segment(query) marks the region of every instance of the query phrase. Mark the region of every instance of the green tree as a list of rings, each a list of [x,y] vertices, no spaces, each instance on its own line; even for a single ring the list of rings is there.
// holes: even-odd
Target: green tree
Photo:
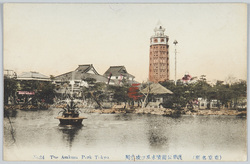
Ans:
[[[113,93],[113,101],[118,103],[123,102],[127,103],[130,99],[128,96],[128,92],[129,86],[127,83],[126,85],[120,86],[112,86],[110,85],[108,89],[109,91]]]
[[[236,108],[238,104],[238,100],[243,97],[244,98],[248,97],[247,96],[247,82],[243,80],[239,81],[241,82],[236,82],[231,85],[232,98],[234,101],[234,108]]]
[[[8,99],[11,97],[15,100],[15,95],[18,87],[17,82],[15,78],[12,78],[4,77],[4,104],[7,105],[8,103]],[[15,103],[15,101],[13,102]]]
[[[179,83],[176,85],[175,86],[174,82],[168,81],[164,81],[166,82],[161,82],[160,84],[173,92],[172,98],[168,98],[170,99],[162,105],[165,106],[172,106],[174,108],[178,108],[185,107],[188,102],[190,98],[190,91],[189,91],[187,86],[181,83]]]
[[[36,97],[41,100],[44,99],[46,103],[48,103],[52,104],[53,102],[53,98],[54,98],[56,93],[55,92],[55,85],[54,85],[50,82],[40,82],[37,89],[36,93]]]
[[[18,82],[20,86],[20,90],[25,91],[34,91],[35,93],[34,99],[38,99],[36,100],[40,101],[44,100],[45,103],[53,103],[53,98],[54,98],[56,93],[55,92],[55,85],[50,82],[52,81],[33,81],[35,80],[29,81],[23,80]]]
[[[86,99],[91,99],[95,101],[98,105],[100,108],[104,108],[102,107],[102,103],[106,98],[107,100],[108,95],[106,91],[107,89],[107,87],[105,83],[101,82],[96,82],[96,79],[92,78],[86,78],[82,80],[86,81],[88,83],[88,87],[83,87],[83,89],[82,90],[84,95]]]

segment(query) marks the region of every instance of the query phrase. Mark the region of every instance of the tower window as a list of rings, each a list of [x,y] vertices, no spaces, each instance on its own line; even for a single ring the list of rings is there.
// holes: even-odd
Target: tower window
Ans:
[[[156,39],[154,39],[154,42],[157,43],[159,41]]]

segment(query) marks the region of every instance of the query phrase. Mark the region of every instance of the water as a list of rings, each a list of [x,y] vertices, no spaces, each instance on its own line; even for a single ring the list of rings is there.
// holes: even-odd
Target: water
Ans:
[[[146,159],[152,162],[152,155],[167,155],[169,156],[180,155],[183,161],[197,160],[195,156],[206,156],[206,161],[210,155],[214,161],[216,156],[220,158],[216,160],[237,161],[246,160],[247,152],[247,144],[246,118],[238,118],[234,116],[183,116],[175,118],[153,115],[125,114],[91,114],[83,113],[82,116],[89,118],[83,121],[84,126],[77,128],[62,127],[58,125],[60,121],[55,118],[60,110],[55,108],[45,111],[18,111],[17,117],[10,117],[14,131],[13,136],[11,133],[11,127],[8,119],[4,117],[4,154],[5,160],[66,160],[61,157],[66,156],[74,160],[128,160],[133,155],[139,155],[144,158],[150,155],[151,159]],[[174,160],[173,158],[166,160],[168,161]],[[202,161],[202,158],[197,161]]]

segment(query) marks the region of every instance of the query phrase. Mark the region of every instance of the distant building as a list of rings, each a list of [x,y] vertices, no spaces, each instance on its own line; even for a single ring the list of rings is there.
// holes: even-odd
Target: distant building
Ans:
[[[102,82],[107,83],[108,81],[108,79],[98,73],[95,69],[92,64],[89,64],[85,65],[80,65],[73,71],[72,71],[56,76],[54,79],[55,82],[61,82],[73,80],[76,81],[82,81],[87,78],[91,78],[96,80],[96,82]]]
[[[181,80],[182,82],[182,83],[186,84],[191,83],[195,83],[197,81],[197,77],[193,77],[188,73],[186,73]]]
[[[102,83],[108,84],[109,80],[105,77],[99,74],[91,63],[86,65],[80,65],[73,71],[72,71],[59,75],[54,78],[54,83],[56,84],[57,92],[58,93],[65,94],[69,94],[72,90],[73,88],[73,93],[77,94],[80,97],[81,87],[88,87],[89,85],[87,82],[88,78],[89,79],[95,80],[95,83],[100,82],[104,82]],[[115,83],[112,81],[111,81],[111,82]]]
[[[35,98],[37,93],[38,88],[34,88],[34,86],[30,86],[27,88],[27,84],[30,85],[35,81],[40,83],[41,84],[51,83],[51,78],[38,72],[32,71],[28,72],[24,72],[19,75],[18,74],[16,79],[18,83],[17,86],[18,86],[18,90],[15,95],[14,97],[14,101],[17,103],[32,103],[32,104],[38,101],[42,101]],[[28,81],[32,83],[27,83]],[[26,87],[23,87],[23,85],[26,86]],[[34,89],[31,89],[32,88]]]
[[[217,109],[218,107],[218,100],[214,100],[208,101],[207,99],[199,98],[198,99],[198,105],[199,109]]]
[[[12,70],[4,70],[4,78],[17,78],[17,76],[16,72],[15,72]]]
[[[154,30],[155,31],[155,35],[150,38],[150,52],[149,59],[150,57],[149,68],[149,81],[156,83],[169,80],[170,75],[169,66],[169,47],[168,43],[169,37],[165,35],[164,34],[165,29],[159,22]]]
[[[103,76],[113,81],[110,81],[110,84],[121,84],[126,82],[130,84],[131,84],[135,82],[134,79],[136,77],[128,73],[125,67],[123,66],[110,66],[110,68],[105,72]]]
[[[30,80],[43,81],[51,81],[50,77],[49,77],[38,72],[31,71],[29,72],[24,72],[17,76],[17,80],[28,80],[26,81]]]

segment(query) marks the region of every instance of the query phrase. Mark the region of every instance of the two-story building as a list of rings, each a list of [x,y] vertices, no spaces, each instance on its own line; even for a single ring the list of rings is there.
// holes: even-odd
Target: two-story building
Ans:
[[[118,85],[126,83],[131,84],[135,82],[134,80],[135,76],[132,75],[128,73],[128,72],[125,67],[126,66],[110,66],[108,70],[105,72],[103,76],[109,79],[110,80],[110,84],[113,85]]]

